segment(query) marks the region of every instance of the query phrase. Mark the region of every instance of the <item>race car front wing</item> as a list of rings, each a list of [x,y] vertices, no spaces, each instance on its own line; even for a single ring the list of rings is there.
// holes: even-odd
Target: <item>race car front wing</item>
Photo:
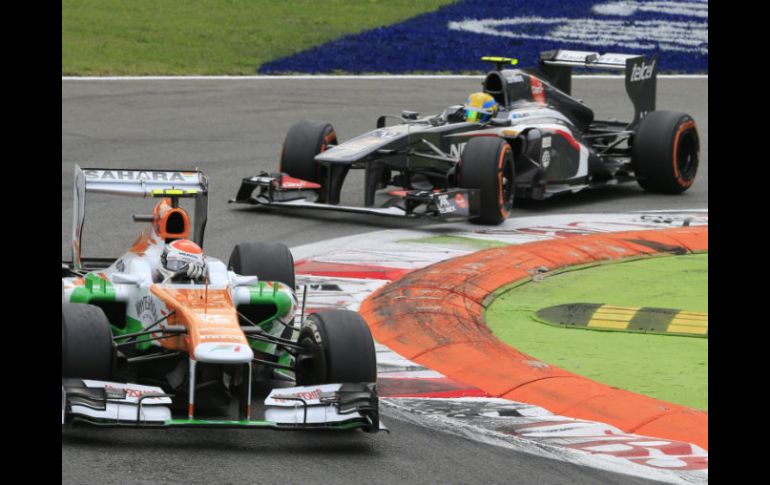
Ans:
[[[367,432],[388,431],[379,418],[376,385],[359,383],[331,384],[273,389],[265,400],[264,420],[246,419],[231,420],[221,419],[174,418],[171,411],[172,397],[157,387],[79,379],[62,379],[62,426],[89,425],[105,427],[169,428],[174,427],[197,428],[240,428],[290,430],[325,429],[361,429]]]
[[[457,188],[438,190],[402,190],[388,193],[389,199],[380,207],[366,206],[362,207],[316,202],[321,186],[315,183],[293,178],[283,174],[271,174],[264,172],[257,176],[243,179],[235,199],[228,202],[284,208],[316,209],[405,218],[430,217],[442,219],[465,219],[478,216],[480,208],[480,191],[476,189]]]

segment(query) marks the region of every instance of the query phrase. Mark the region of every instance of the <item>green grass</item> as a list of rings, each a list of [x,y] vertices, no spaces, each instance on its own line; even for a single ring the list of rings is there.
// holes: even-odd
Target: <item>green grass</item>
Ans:
[[[62,0],[62,75],[234,75],[253,74],[265,62],[290,55],[348,34],[398,22],[452,3],[454,0],[252,0]]]
[[[667,401],[701,409],[708,410],[708,338],[656,335],[560,328],[537,322],[533,317],[535,311],[550,306],[568,303],[600,303],[634,307],[649,306],[708,312],[708,254],[693,255],[659,257],[599,266],[563,273],[514,287],[499,295],[486,312],[487,324],[496,336],[513,347],[540,360],[600,382]]]

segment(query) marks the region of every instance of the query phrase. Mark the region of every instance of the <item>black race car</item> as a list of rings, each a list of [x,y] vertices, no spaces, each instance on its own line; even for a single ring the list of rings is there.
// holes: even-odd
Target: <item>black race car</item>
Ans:
[[[541,53],[538,68],[515,69],[518,60],[499,57],[484,57],[497,66],[483,78],[483,92],[492,96],[500,108],[493,117],[482,123],[465,121],[465,105],[450,106],[439,115],[422,116],[414,112],[380,116],[375,130],[338,145],[335,129],[325,121],[301,121],[288,130],[281,156],[279,173],[265,173],[244,179],[234,202],[279,207],[314,208],[406,217],[430,216],[447,219],[466,218],[481,224],[500,224],[509,216],[516,198],[544,199],[557,194],[636,180],[645,190],[661,193],[682,193],[694,182],[699,162],[699,137],[695,121],[687,114],[655,110],[657,59],[635,55],[555,50]],[[630,122],[596,120],[592,110],[570,94],[573,67],[625,71],[625,87],[636,112]],[[350,169],[365,169],[365,195],[362,207],[339,205],[342,186]],[[390,118],[399,122],[388,127]]]

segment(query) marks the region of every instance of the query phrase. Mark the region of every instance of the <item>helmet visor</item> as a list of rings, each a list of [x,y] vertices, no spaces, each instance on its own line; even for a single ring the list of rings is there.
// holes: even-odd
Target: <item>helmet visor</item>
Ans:
[[[467,108],[465,110],[465,120],[469,122],[477,122],[481,120],[481,113],[473,109]]]
[[[492,114],[490,110],[479,109],[479,108],[466,107],[465,112],[465,120],[469,122],[482,122],[488,120]]]
[[[177,259],[168,259],[166,263],[166,266],[167,270],[175,272],[182,270],[187,264],[187,262]]]

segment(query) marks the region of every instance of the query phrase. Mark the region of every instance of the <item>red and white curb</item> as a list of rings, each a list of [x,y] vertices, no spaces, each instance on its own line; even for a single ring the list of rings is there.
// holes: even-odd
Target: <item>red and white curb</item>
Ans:
[[[538,406],[491,397],[482,390],[455,382],[439,373],[409,361],[378,343],[379,388],[385,413],[407,421],[497,446],[614,472],[672,483],[705,483],[708,479],[708,452],[693,444],[625,433],[611,425],[556,415]],[[514,218],[497,227],[483,227],[466,224],[442,224],[418,229],[381,231],[318,242],[291,249],[296,262],[298,286],[307,286],[307,311],[329,308],[357,309],[372,292],[411,271],[448,259],[472,253],[491,243],[516,244],[590,234],[708,224],[708,210],[683,210],[609,214],[583,214]]]

